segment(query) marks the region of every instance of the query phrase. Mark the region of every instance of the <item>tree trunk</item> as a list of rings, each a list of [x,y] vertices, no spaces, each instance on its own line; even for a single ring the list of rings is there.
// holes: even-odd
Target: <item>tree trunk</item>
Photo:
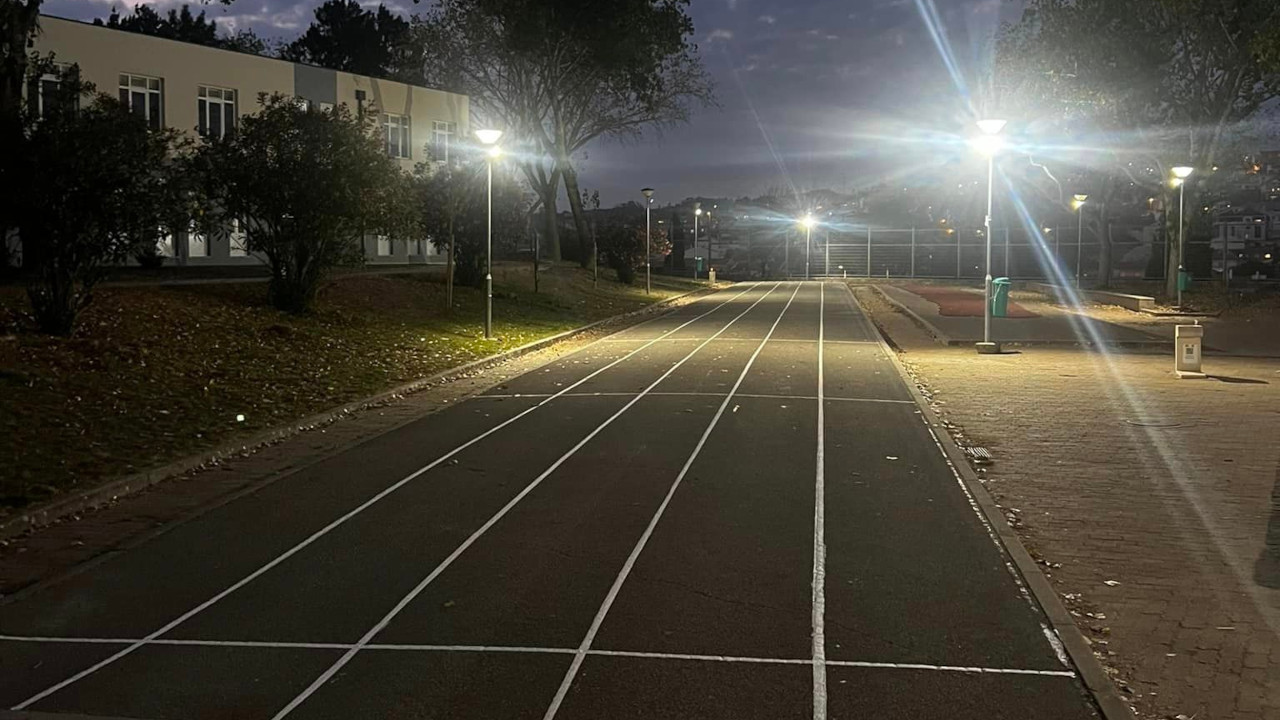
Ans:
[[[579,263],[581,268],[585,269],[591,266],[591,251],[587,244],[588,230],[583,204],[576,173],[567,155],[560,158],[559,165],[572,213],[579,245]]]
[[[452,313],[454,306],[454,299],[453,290],[454,286],[455,256],[456,241],[452,222],[450,222],[446,270],[446,297],[447,311]]]
[[[1113,254],[1112,231],[1108,208],[1106,202],[1099,205],[1097,237],[1099,246],[1098,269],[1098,287],[1105,289],[1110,287],[1112,274]]]
[[[559,172],[553,174],[552,181],[537,189],[542,199],[544,224],[543,233],[544,242],[538,244],[540,250],[545,251],[553,262],[560,262],[562,255],[558,227],[557,197],[559,189]],[[536,253],[534,257],[540,257]]]
[[[22,92],[28,65],[28,43],[38,29],[38,19],[42,0],[0,0],[0,95],[0,147],[17,148],[22,134],[21,117]],[[0,195],[0,242],[6,242],[9,229],[15,227],[12,208],[8,206],[7,192]],[[14,176],[17,170],[9,160],[16,154],[6,151],[0,161],[0,187],[10,187],[19,179]],[[20,236],[24,268],[32,269],[35,253],[31,241]]]

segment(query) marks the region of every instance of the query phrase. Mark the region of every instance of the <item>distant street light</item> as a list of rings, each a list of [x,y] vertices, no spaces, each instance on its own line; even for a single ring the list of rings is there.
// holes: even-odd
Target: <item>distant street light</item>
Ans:
[[[1073,200],[1073,207],[1077,211],[1078,215],[1077,261],[1075,271],[1076,289],[1081,288],[1082,238],[1083,214],[1083,208],[1088,198],[1088,194],[1075,194]],[[1103,287],[1107,287],[1104,283]]]
[[[650,188],[643,188],[641,191],[646,200],[646,251],[645,255],[646,271],[646,295],[651,294],[651,251],[650,228],[650,210],[653,199],[654,189]]]
[[[699,263],[697,252],[699,235],[699,217],[702,215],[701,202],[695,202],[694,221],[694,240],[695,268],[694,277],[695,281],[698,279]]]
[[[1172,184],[1180,189],[1178,263],[1176,283],[1177,289],[1177,307],[1182,308],[1182,292],[1184,269],[1184,249],[1185,227],[1184,215],[1185,201],[1185,189],[1186,181],[1195,170],[1189,166],[1177,166],[1172,168],[1173,177]],[[1226,272],[1225,261],[1223,271]]]
[[[810,279],[810,260],[811,238],[811,231],[815,221],[811,215],[806,215],[801,221],[801,225],[806,229],[806,254],[805,267],[806,269],[805,276],[806,281]]]
[[[502,130],[490,129],[475,130],[476,137],[487,147],[487,230],[486,253],[486,298],[484,328],[484,335],[486,339],[493,339],[492,324],[492,307],[493,297],[492,274],[492,187],[493,165],[494,161],[501,156],[501,148],[496,144],[503,134]]]
[[[984,314],[983,341],[977,345],[978,352],[984,354],[999,353],[1000,349],[999,344],[991,341],[991,314],[992,286],[991,265],[992,243],[991,235],[994,182],[994,161],[1003,146],[1003,138],[999,135],[1008,122],[1000,119],[983,119],[976,123],[982,133],[970,139],[969,143],[976,151],[988,159],[987,208],[984,225],[986,270],[984,284]]]

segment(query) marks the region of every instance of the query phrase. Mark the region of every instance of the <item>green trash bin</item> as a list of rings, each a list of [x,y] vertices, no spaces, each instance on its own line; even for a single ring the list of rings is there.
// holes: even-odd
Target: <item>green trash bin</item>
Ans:
[[[1184,270],[1178,270],[1178,289],[1184,291],[1189,290],[1191,285],[1191,277],[1190,273]]]
[[[993,317],[1007,317],[1007,312],[1011,282],[1008,278],[997,278],[992,281],[991,313]]]

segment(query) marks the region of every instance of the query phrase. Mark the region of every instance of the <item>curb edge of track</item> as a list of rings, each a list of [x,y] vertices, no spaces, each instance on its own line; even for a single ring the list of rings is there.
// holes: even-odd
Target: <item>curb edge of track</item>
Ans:
[[[17,512],[11,517],[0,520],[0,542],[55,523],[67,517],[94,509],[227,458],[258,450],[315,429],[327,426],[353,414],[388,403],[431,386],[453,381],[468,373],[488,368],[552,346],[605,325],[648,314],[654,314],[654,319],[671,311],[675,302],[693,296],[716,292],[711,288],[698,288],[628,312],[612,316],[499,353],[477,359],[395,387],[261,432],[249,437],[202,451],[163,465],[119,478],[86,490]]]
[[[1133,712],[1120,696],[1117,688],[1096,657],[1050,583],[996,505],[994,499],[972,469],[966,457],[927,402],[895,351],[886,340],[883,332],[847,284],[841,283],[874,332],[877,340],[899,374],[925,420],[934,431],[944,453],[961,478],[1056,634],[1063,645],[1082,682],[1105,720],[1133,720]]]

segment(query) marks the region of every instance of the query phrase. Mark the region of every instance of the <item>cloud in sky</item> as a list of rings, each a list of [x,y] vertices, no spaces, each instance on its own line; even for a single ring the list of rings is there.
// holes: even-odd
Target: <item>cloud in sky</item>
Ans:
[[[653,185],[667,201],[694,194],[753,195],[780,180],[778,157],[798,185],[840,185],[842,178],[857,177],[877,150],[856,139],[859,124],[870,118],[907,118],[904,122],[946,121],[954,114],[952,85],[912,0],[727,0],[690,3],[704,64],[717,85],[719,108],[695,109],[691,122],[630,145],[602,142],[592,145],[580,171],[584,185],[600,189],[607,204],[631,198],[632,188]],[[1000,20],[1016,20],[1022,8],[1019,0],[934,0],[953,46],[971,74],[985,73],[991,35]],[[235,0],[229,5],[187,1],[229,30],[248,27],[267,39],[291,40],[308,25],[320,0]],[[106,16],[114,5],[127,12],[140,0],[44,0],[47,14],[86,20]],[[391,6],[420,12],[430,4],[393,0]],[[182,0],[151,1],[161,12],[182,5]]]

